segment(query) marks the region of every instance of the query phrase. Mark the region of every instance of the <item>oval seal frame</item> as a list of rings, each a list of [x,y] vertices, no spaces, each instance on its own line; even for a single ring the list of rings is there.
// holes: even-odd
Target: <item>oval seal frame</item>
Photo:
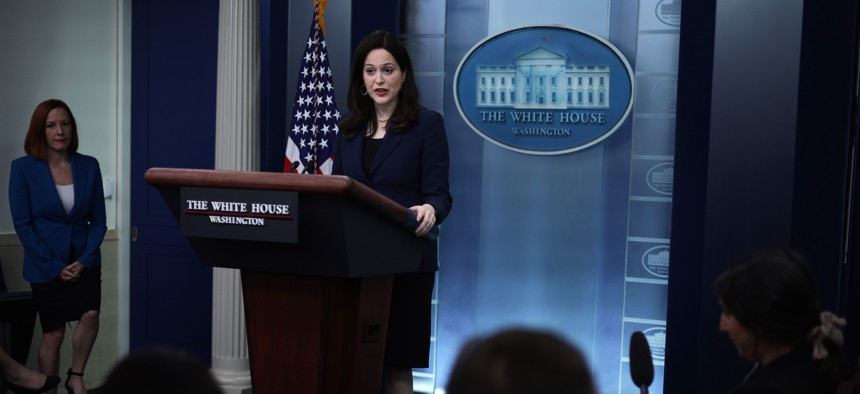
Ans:
[[[472,129],[487,140],[506,149],[533,155],[558,155],[582,150],[598,143],[612,135],[626,120],[632,109],[634,94],[634,73],[626,59],[617,48],[603,38],[586,31],[566,26],[542,25],[514,28],[486,38],[470,49],[460,62],[454,78],[454,98],[461,116]]]

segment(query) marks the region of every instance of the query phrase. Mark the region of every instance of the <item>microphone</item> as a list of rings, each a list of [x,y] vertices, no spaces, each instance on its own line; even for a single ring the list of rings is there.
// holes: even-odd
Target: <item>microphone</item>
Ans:
[[[316,163],[313,161],[308,161],[307,165],[304,170],[303,173],[308,174],[314,174],[315,170],[315,168],[314,168]]]
[[[291,165],[288,170],[284,171],[287,173],[291,173],[299,166],[300,162],[298,161],[294,161]]]
[[[654,377],[654,367],[650,347],[644,334],[639,331],[635,331],[631,336],[629,352],[629,361],[631,377],[634,383],[640,390],[640,394],[648,394],[648,388],[653,381]]]

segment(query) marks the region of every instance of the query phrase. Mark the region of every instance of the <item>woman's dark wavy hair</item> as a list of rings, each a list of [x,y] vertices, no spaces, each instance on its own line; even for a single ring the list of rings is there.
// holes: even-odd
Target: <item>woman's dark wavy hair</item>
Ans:
[[[810,330],[819,324],[819,303],[814,279],[803,256],[796,252],[787,250],[770,250],[757,252],[743,257],[737,261],[727,270],[720,275],[714,284],[714,290],[728,312],[757,337],[776,343],[793,345],[802,342]]]
[[[364,62],[370,52],[376,49],[383,49],[389,52],[398,64],[405,77],[398,96],[396,109],[387,123],[387,131],[397,133],[409,128],[415,121],[421,108],[419,101],[419,92],[408,52],[402,42],[392,33],[382,30],[377,30],[367,35],[359,44],[354,54],[350,72],[350,80],[347,99],[347,107],[350,113],[341,124],[340,128],[345,138],[353,138],[363,131],[374,130],[378,127],[373,99],[368,95],[362,93],[363,82]]]
[[[767,250],[753,253],[741,258],[718,277],[713,286],[715,293],[724,306],[726,312],[734,317],[758,339],[764,339],[773,343],[807,347],[807,334],[820,323],[820,306],[814,278],[805,259],[800,253],[789,250]],[[829,392],[846,376],[844,351],[840,347],[826,342],[829,354],[828,358],[819,363],[819,379]]]
[[[68,105],[62,101],[57,99],[48,99],[37,105],[33,112],[27,134],[24,143],[24,149],[26,153],[39,160],[46,160],[48,144],[45,132],[48,115],[53,109],[62,108],[67,112],[71,123],[70,142],[68,149],[69,154],[75,153],[78,148],[78,140],[77,125],[74,117]]]

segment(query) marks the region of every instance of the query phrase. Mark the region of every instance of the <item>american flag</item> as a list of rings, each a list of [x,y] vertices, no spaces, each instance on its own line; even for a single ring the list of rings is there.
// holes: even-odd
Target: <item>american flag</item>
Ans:
[[[339,131],[338,124],[341,117],[336,104],[331,72],[321,19],[322,11],[325,7],[325,3],[320,7],[320,2],[316,1],[313,21],[302,61],[298,78],[285,155],[284,171],[288,172],[292,167],[292,172],[322,174],[331,174],[333,162],[333,147]]]

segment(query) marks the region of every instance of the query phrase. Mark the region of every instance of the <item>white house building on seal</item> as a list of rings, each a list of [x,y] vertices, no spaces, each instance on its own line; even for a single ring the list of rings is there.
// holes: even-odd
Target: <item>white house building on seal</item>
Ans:
[[[567,65],[568,57],[543,47],[538,47],[515,58],[513,65],[503,66],[476,66],[477,107],[506,107],[518,109],[609,109],[609,88],[610,66],[599,66]]]

